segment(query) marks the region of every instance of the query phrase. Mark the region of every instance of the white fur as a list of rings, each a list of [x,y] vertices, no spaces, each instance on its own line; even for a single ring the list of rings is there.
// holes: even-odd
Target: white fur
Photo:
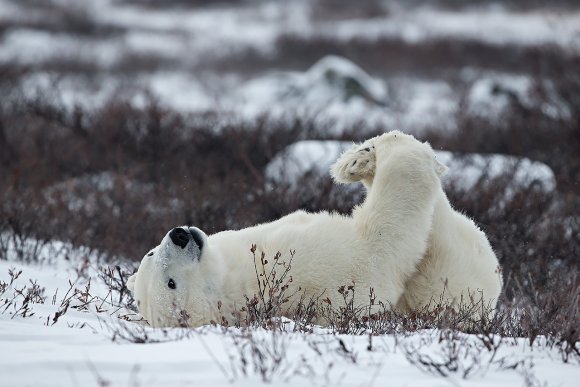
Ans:
[[[403,310],[416,310],[444,304],[458,309],[465,306],[465,311],[475,306],[477,315],[482,316],[495,308],[502,286],[501,267],[485,235],[472,220],[452,208],[441,186],[438,186],[433,215],[432,228],[429,238],[428,246],[416,272],[407,280],[406,288],[398,303],[398,307]],[[346,184],[361,181],[370,193],[373,189],[375,172],[372,167],[374,147],[377,138],[373,138],[346,151],[332,167],[331,171],[335,181]],[[442,176],[448,169],[443,165],[437,162],[437,173]],[[361,171],[356,168],[361,164],[367,166]],[[354,162],[361,157],[363,162]],[[365,164],[367,160],[371,160],[370,165]]]
[[[323,212],[314,214],[298,211],[273,222],[235,231],[226,231],[205,237],[201,254],[191,242],[183,249],[173,244],[168,233],[150,256],[144,257],[138,271],[130,280],[128,286],[133,291],[141,312],[152,326],[174,326],[180,323],[181,311],[186,311],[188,325],[196,326],[219,320],[222,315],[228,317],[245,305],[244,295],[251,297],[258,292],[253,256],[249,248],[255,244],[257,260],[263,251],[271,266],[275,252],[282,252],[281,260],[289,261],[291,251],[295,251],[290,274],[294,279],[286,294],[293,294],[301,287],[296,296],[329,298],[334,306],[343,301],[337,290],[340,285],[356,284],[355,305],[368,305],[368,288],[373,287],[378,299],[389,305],[396,305],[403,298],[408,307],[419,307],[425,300],[425,292],[439,291],[442,278],[447,278],[450,294],[458,294],[464,289],[483,288],[485,296],[496,298],[500,287],[490,283],[488,271],[493,271],[497,262],[483,234],[467,219],[452,211],[443,194],[439,177],[444,167],[437,162],[431,147],[399,132],[391,132],[370,140],[373,148],[365,153],[354,172],[341,163],[347,160],[350,165],[354,160],[343,156],[332,169],[336,178],[349,176],[346,182],[356,181],[356,173],[360,174],[368,189],[367,199],[349,217]],[[173,279],[177,289],[168,289],[168,279]],[[344,174],[336,173],[340,165]],[[219,301],[222,307],[220,312],[217,307]]]

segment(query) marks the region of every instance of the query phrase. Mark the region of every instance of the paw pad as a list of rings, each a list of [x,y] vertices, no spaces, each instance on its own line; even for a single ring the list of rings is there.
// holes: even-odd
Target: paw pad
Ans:
[[[334,178],[337,182],[346,183],[356,182],[374,175],[375,167],[375,147],[367,144],[363,145],[355,145],[341,156],[333,166],[331,171]]]

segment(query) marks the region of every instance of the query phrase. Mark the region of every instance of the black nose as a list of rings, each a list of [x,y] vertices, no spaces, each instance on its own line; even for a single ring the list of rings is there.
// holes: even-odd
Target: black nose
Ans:
[[[182,248],[185,248],[188,243],[190,239],[190,235],[189,232],[188,232],[183,229],[178,227],[179,228],[174,228],[169,234],[170,237],[173,243],[178,246]]]

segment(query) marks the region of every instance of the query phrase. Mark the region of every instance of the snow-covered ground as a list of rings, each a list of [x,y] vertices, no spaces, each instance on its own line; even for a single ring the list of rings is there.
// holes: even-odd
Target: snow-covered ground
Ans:
[[[92,44],[105,43],[108,47],[98,47],[102,58],[113,59],[124,51],[163,54],[183,60],[185,56],[194,61],[208,55],[231,55],[238,50],[249,48],[267,52],[274,51],[276,39],[283,34],[295,34],[306,37],[327,36],[348,41],[357,38],[372,40],[388,37],[415,43],[426,40],[445,38],[480,41],[500,45],[511,44],[531,46],[554,44],[566,49],[580,50],[580,11],[560,12],[547,9],[516,13],[497,7],[467,11],[443,11],[428,7],[408,9],[393,6],[383,15],[365,19],[323,20],[314,18],[308,1],[264,2],[245,5],[210,8],[149,8],[108,0],[98,0],[88,5],[81,0],[66,0],[55,2],[87,14],[90,21],[100,25],[127,31],[121,39],[107,39]],[[41,57],[57,57],[64,54],[77,55],[82,47],[81,55],[89,55],[88,42],[60,34],[33,32],[26,29],[18,29],[11,32],[4,41],[2,59],[17,58],[24,62],[36,61]],[[38,22],[47,17],[44,10],[17,6],[13,1],[1,0],[0,5],[0,20],[16,20],[22,22]]]
[[[285,332],[209,327],[194,329],[150,329],[138,323],[121,320],[119,316],[136,319],[132,312],[113,306],[115,299],[98,275],[100,268],[94,256],[81,249],[63,249],[64,245],[56,243],[58,248],[40,253],[46,260],[33,264],[23,264],[15,260],[13,245],[6,260],[0,260],[0,284],[10,282],[9,270],[22,272],[16,281],[0,293],[0,385],[7,386],[149,385],[178,386],[252,386],[266,384],[292,386],[371,386],[394,385],[432,386],[436,385],[473,386],[503,386],[526,385],[574,386],[580,376],[580,367],[573,362],[565,364],[556,349],[549,349],[539,338],[532,348],[525,339],[503,339],[496,352],[486,349],[482,340],[478,336],[432,330],[395,335],[374,336],[371,343],[368,336],[333,335],[327,329],[315,327],[313,333],[292,333],[292,322],[287,320]],[[16,309],[5,301],[12,299],[17,289],[34,285],[42,288],[43,303],[30,303],[29,317],[14,313]],[[443,364],[450,359],[456,359],[440,372],[422,363]],[[55,316],[69,300],[68,311],[55,321]],[[19,305],[24,297],[17,296],[14,304]]]
[[[566,13],[545,11],[539,12],[514,13],[499,9],[495,9],[454,12],[426,8],[407,11],[393,12],[386,17],[378,18],[371,21],[365,20],[350,20],[339,23],[326,23],[308,32],[338,37],[347,41],[358,38],[373,40],[383,37],[401,39],[410,43],[416,43],[427,40],[447,38],[479,41],[499,45],[514,44],[518,45],[539,46],[546,44],[553,44],[576,50],[580,49],[580,13],[576,12]]]

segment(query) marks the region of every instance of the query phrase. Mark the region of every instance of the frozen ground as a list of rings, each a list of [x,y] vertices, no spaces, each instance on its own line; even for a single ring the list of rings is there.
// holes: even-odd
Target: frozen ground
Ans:
[[[374,336],[369,350],[369,336],[334,335],[322,328],[314,328],[314,333],[275,333],[258,329],[245,330],[204,327],[193,330],[174,329],[156,330],[144,327],[137,323],[120,320],[118,316],[136,318],[131,312],[111,305],[114,299],[98,275],[98,264],[81,249],[72,249],[57,243],[51,253],[45,245],[42,254],[46,260],[39,264],[16,263],[13,249],[7,260],[0,261],[0,282],[11,282],[7,270],[23,271],[18,279],[0,294],[0,372],[4,386],[71,386],[86,385],[133,386],[173,385],[210,386],[251,386],[265,384],[291,386],[380,386],[384,385],[453,386],[574,386],[580,376],[580,367],[574,363],[564,363],[556,350],[547,348],[540,338],[531,348],[525,339],[503,339],[496,352],[486,350],[482,340],[476,336],[429,330],[410,334]],[[33,286],[31,280],[43,290],[44,302],[29,304],[31,316],[14,315],[15,307],[4,302],[13,298],[15,290]],[[444,367],[441,375],[432,367],[422,366],[421,362],[445,363],[450,358],[455,359],[448,370]],[[54,323],[55,314],[63,310],[64,299],[70,302],[67,312]],[[287,331],[292,331],[292,321],[286,321]],[[143,338],[148,343],[133,343]],[[84,292],[91,293],[87,301]],[[16,305],[23,298],[16,297]]]

